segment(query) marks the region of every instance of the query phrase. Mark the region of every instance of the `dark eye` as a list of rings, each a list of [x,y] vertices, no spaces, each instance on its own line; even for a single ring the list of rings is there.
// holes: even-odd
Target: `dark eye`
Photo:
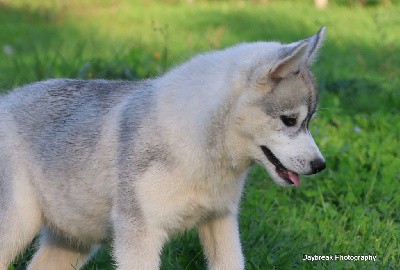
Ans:
[[[280,116],[281,121],[286,125],[286,126],[291,127],[296,125],[296,120],[297,120],[296,116],[293,115],[289,116],[281,115],[283,116]]]

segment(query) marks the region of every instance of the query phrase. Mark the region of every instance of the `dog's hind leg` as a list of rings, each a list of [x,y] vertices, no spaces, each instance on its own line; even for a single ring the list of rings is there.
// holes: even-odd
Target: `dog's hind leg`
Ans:
[[[29,182],[22,180],[27,179],[22,171],[12,172],[11,170],[0,156],[0,270],[5,270],[15,257],[23,251],[32,241],[42,225],[42,214],[31,186]]]
[[[45,228],[42,232],[39,250],[37,251],[28,267],[28,270],[51,270],[56,269],[60,270],[75,269],[80,269],[99,248],[99,245],[89,246],[91,245],[86,246],[75,243],[71,240],[61,236],[49,229]]]

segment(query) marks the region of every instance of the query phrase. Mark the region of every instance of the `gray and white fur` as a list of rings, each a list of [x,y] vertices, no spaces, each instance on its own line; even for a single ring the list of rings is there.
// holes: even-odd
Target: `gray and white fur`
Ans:
[[[317,107],[317,90],[309,68],[325,36],[325,28],[321,29],[317,34],[307,39],[289,44],[274,42],[247,43],[197,56],[156,79],[136,82],[121,81],[57,79],[34,83],[14,90],[0,98],[0,270],[5,270],[15,257],[40,233],[40,246],[27,269],[80,269],[104,242],[111,241],[117,270],[159,269],[162,246],[172,235],[197,226],[211,270],[226,270],[245,269],[237,221],[239,203],[246,174],[255,162],[264,166],[274,181],[281,185],[300,184],[300,175],[317,173],[325,168],[325,162],[308,129],[308,124]]]

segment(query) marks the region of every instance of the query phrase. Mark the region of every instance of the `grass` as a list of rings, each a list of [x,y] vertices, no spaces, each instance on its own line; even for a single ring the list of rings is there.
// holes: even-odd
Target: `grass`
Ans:
[[[338,5],[331,5],[327,10],[321,11],[299,1],[274,1],[268,4],[244,2],[204,2],[189,4],[182,2],[167,4],[155,1],[104,0],[100,1],[52,1],[2,0],[0,4],[0,47],[3,51],[0,57],[0,89],[8,89],[26,83],[53,77],[138,79],[159,75],[167,69],[182,62],[195,53],[224,47],[243,41],[268,40],[295,41],[316,32],[322,24],[328,27],[328,39],[314,68],[320,87],[320,109],[312,124],[312,132],[327,160],[328,169],[315,177],[304,179],[301,188],[282,189],[273,184],[264,170],[256,166],[250,174],[242,201],[240,218],[241,234],[247,269],[398,269],[400,265],[400,169],[399,164],[400,114],[399,76],[400,72],[400,5],[366,7]],[[163,250],[162,269],[206,269],[205,263],[198,238],[193,230],[173,239]],[[377,262],[335,261],[306,262],[302,260],[303,254],[334,255],[377,255]],[[107,246],[85,269],[113,269],[109,250]],[[32,247],[8,269],[23,269],[31,254]]]

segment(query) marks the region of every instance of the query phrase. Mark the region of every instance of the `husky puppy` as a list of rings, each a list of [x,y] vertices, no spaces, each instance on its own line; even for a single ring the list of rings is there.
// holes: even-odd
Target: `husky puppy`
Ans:
[[[325,35],[324,27],[315,36],[293,43],[261,42],[240,44],[229,48],[199,55],[158,78],[139,82],[123,81],[57,79],[34,83],[17,89],[0,98],[0,270],[5,270],[13,259],[25,248],[40,231],[40,246],[27,269],[80,269],[103,242],[112,241],[116,266],[120,270],[159,269],[161,248],[171,235],[193,227],[197,227],[211,270],[224,270],[245,269],[240,242],[237,217],[239,203],[246,174],[254,163],[262,165],[278,185],[300,185],[300,175],[316,174],[325,168],[325,162],[308,129],[309,122],[316,110],[317,102],[317,89],[310,68]]]

